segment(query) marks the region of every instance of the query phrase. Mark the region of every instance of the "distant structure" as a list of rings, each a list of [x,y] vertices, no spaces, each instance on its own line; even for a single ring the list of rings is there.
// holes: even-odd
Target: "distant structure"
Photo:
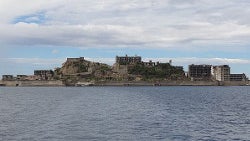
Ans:
[[[2,80],[5,81],[9,81],[14,80],[14,76],[12,75],[2,75]]]
[[[215,80],[220,81],[230,81],[230,67],[227,65],[221,65],[219,66],[213,66],[213,75],[215,79]]]
[[[17,75],[16,79],[19,80],[27,80],[27,77],[29,76],[25,75]]]
[[[248,79],[244,73],[242,74],[230,74],[230,81],[248,81]]]
[[[130,64],[141,63],[142,61],[141,56],[129,56],[125,55],[127,56],[116,56],[116,63],[120,65],[126,65]]]
[[[158,63],[151,61],[153,60],[149,60],[149,62],[142,62],[144,66],[147,66],[152,67],[157,65],[158,64],[160,63],[158,61]]]
[[[213,65],[197,65],[191,64],[193,65],[189,65],[189,69],[188,73],[189,79],[190,77],[192,81],[211,80],[212,76],[211,70],[212,66]]]
[[[78,58],[67,58],[67,62],[71,62],[84,61],[85,58],[84,57],[80,57]]]
[[[178,70],[184,71],[184,67],[182,66],[172,66],[174,67]]]
[[[38,77],[40,81],[41,80],[51,80],[53,77],[54,76],[54,72],[51,70],[34,70],[34,75]]]

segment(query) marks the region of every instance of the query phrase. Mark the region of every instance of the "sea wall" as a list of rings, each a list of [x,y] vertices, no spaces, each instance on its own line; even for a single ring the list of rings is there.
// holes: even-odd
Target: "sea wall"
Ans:
[[[50,80],[49,81],[41,80],[36,80],[34,81],[0,81],[0,85],[1,84],[4,86],[64,86],[63,82],[58,80],[52,80],[54,81]]]
[[[93,85],[98,86],[250,86],[249,81],[230,81],[226,82],[208,81],[160,81],[156,82],[140,81],[106,81],[104,82],[99,82],[93,83]],[[56,80],[58,81],[47,81],[37,80],[35,81],[0,81],[0,86],[65,86],[65,85],[62,81]]]
[[[219,85],[224,86],[244,86],[249,85],[249,81],[226,81],[224,82],[219,82]]]
[[[239,81],[222,82],[214,81],[162,81],[156,82],[138,81],[134,82],[128,81],[109,81],[105,82],[100,82],[95,84],[95,85],[100,86],[244,86],[248,85],[249,82]]]
[[[96,83],[96,85],[107,86],[218,86],[218,82],[214,82],[200,81],[167,81],[155,82],[139,81],[134,82],[128,81],[108,81],[106,82]]]

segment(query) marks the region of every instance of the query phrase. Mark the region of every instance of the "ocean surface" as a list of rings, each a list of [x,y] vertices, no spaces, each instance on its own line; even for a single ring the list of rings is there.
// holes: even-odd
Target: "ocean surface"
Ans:
[[[0,141],[159,141],[250,141],[250,87],[186,87],[182,86],[170,87],[155,87],[150,87],[51,87],[0,87]]]

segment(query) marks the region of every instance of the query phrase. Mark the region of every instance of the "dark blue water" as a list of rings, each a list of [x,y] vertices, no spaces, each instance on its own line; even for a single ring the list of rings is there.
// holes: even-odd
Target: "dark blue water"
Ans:
[[[44,87],[36,88],[20,87],[14,88],[0,87],[0,141],[80,141],[84,140],[89,141],[150,141],[158,140],[167,141],[250,141],[250,87],[90,87],[72,88],[68,87],[58,88],[48,88]]]

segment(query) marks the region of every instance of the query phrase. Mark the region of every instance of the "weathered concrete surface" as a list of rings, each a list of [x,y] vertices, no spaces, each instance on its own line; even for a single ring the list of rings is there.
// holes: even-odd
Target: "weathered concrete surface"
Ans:
[[[245,86],[249,85],[248,82],[226,82],[208,81],[169,81],[153,82],[139,81],[135,82],[127,81],[108,81],[106,82],[100,82],[95,84],[95,85],[100,86]]]
[[[218,83],[222,86],[244,86],[249,85],[249,81],[226,81]]]
[[[61,81],[53,81],[49,80],[51,81],[35,80],[37,81],[0,81],[0,84],[2,84],[6,86],[64,86],[63,82]]]
[[[108,81],[104,82],[101,82],[91,83],[91,85],[102,86],[250,86],[249,83],[249,81],[243,82],[245,81],[230,81],[226,82],[208,81],[165,81],[155,82],[137,81]],[[37,80],[35,81],[0,81],[0,86],[65,86],[65,84],[61,81],[45,81]]]
[[[107,82],[102,82],[96,83],[96,85],[111,86],[158,86],[156,85],[161,86],[218,86],[218,82],[214,82],[200,81],[169,81],[153,82],[139,81],[135,82],[127,81],[109,81]]]

